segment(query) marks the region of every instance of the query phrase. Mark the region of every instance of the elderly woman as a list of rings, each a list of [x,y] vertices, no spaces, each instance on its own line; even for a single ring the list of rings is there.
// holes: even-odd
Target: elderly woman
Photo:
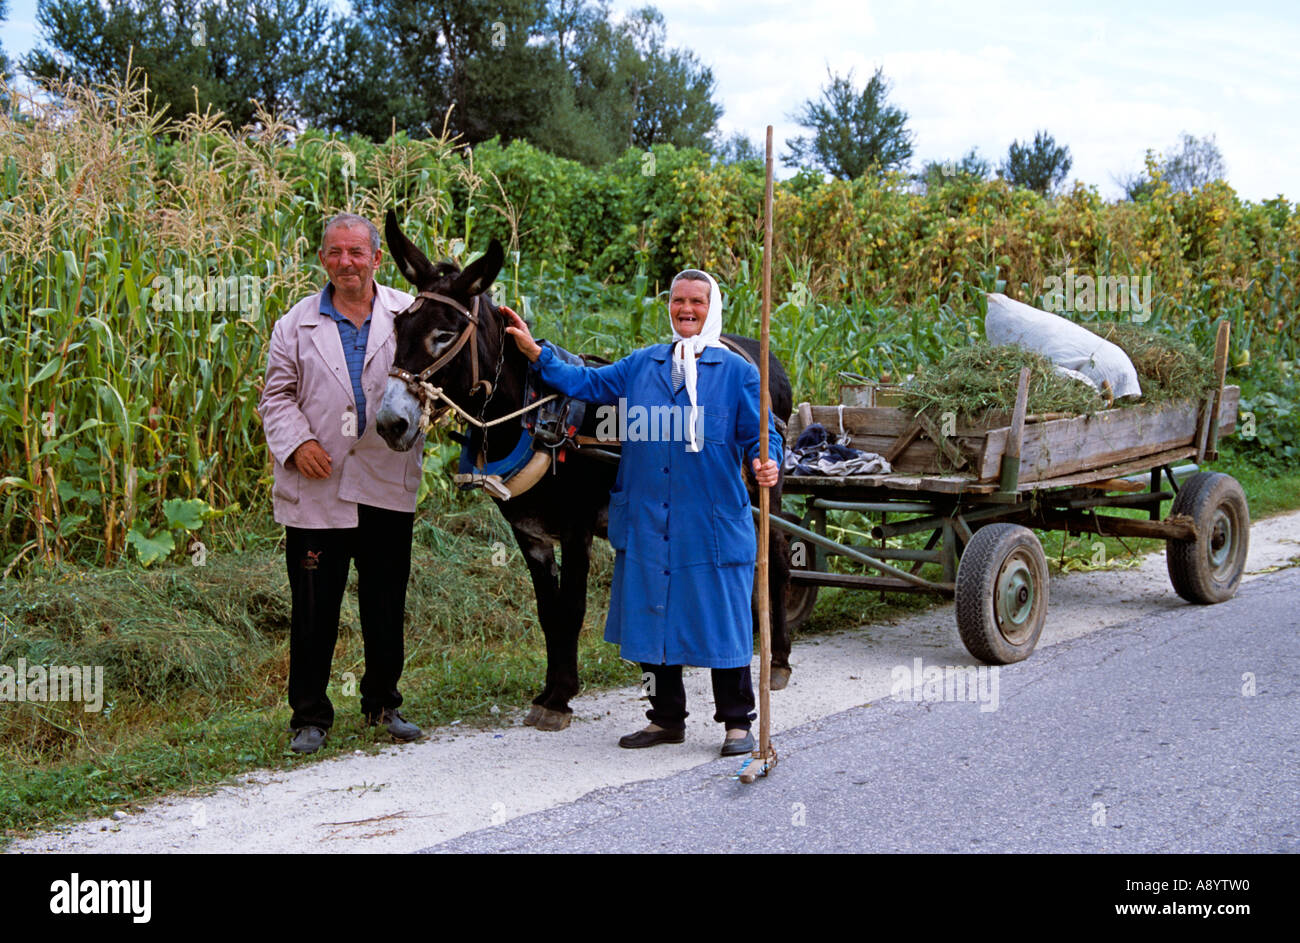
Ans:
[[[671,286],[669,308],[674,343],[646,347],[609,366],[591,368],[565,364],[535,343],[526,324],[512,310],[502,307],[512,323],[507,329],[547,385],[593,404],[614,404],[648,422],[629,420],[615,487],[610,496],[608,534],[616,559],[605,639],[620,645],[623,658],[641,663],[650,693],[649,726],[619,739],[620,747],[637,748],[684,741],[687,712],[681,670],[684,664],[711,668],[717,722],[726,725],[723,756],[751,752],[754,699],[750,670],[753,648],[751,603],[757,541],[741,464],[748,461],[760,486],[776,485],[783,443],[769,418],[769,457],[759,461],[759,372],[755,366],[721,345],[721,297],[715,280],[704,272],[688,270],[676,275]]]

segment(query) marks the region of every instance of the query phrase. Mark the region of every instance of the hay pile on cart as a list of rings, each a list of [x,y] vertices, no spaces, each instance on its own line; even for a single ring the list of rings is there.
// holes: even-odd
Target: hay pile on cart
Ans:
[[[1029,656],[1041,633],[1047,610],[1047,563],[1034,529],[1165,539],[1170,580],[1180,596],[1195,603],[1215,603],[1235,595],[1245,565],[1250,518],[1242,488],[1228,475],[1198,471],[1196,467],[1217,457],[1217,439],[1235,429],[1240,389],[1224,385],[1228,339],[1226,322],[1220,326],[1213,365],[1186,387],[1192,395],[1178,396],[1167,358],[1157,352],[1149,359],[1166,373],[1163,392],[1138,403],[1076,414],[1030,409],[1032,364],[1016,372],[1010,410],[969,397],[966,409],[903,408],[901,389],[860,383],[843,388],[839,406],[800,404],[786,434],[791,444],[811,422],[847,436],[854,447],[883,455],[893,466],[890,474],[849,477],[786,476],[784,493],[804,497],[805,509],[799,525],[773,516],[772,522],[812,549],[803,568],[793,571],[787,618],[794,627],[810,614],[818,586],[934,593],[956,598],[958,630],[969,651],[982,661],[1003,665]],[[844,545],[827,537],[827,515],[849,511],[879,516],[870,534],[881,546]],[[930,532],[924,549],[889,546],[888,538]],[[859,562],[875,573],[836,572],[828,564],[833,555]],[[1146,519],[1100,514],[1105,508],[1136,508],[1148,512]],[[942,577],[931,580],[919,574],[925,562],[941,564]],[[1169,517],[1161,516],[1164,501],[1173,501]]]

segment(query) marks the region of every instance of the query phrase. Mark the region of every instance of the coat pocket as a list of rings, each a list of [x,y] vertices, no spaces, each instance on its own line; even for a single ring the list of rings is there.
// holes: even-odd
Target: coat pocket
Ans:
[[[408,457],[405,469],[404,486],[406,491],[413,494],[418,492],[421,481],[423,469],[422,465],[423,459],[423,440],[419,439],[412,450],[412,455]]]
[[[300,489],[302,477],[302,473],[279,466],[274,471],[272,494],[273,498],[293,504],[299,503],[300,497]]]
[[[752,567],[755,563],[757,547],[753,516],[749,506],[745,505],[741,510],[731,510],[715,507],[713,518],[716,552],[716,562],[718,566],[748,565]]]
[[[725,444],[729,441],[730,411],[713,407],[700,406],[700,411],[705,440],[717,444]]]
[[[629,500],[626,492],[615,492],[610,495],[608,514],[607,536],[612,547],[617,551],[623,551],[627,549],[627,543],[629,523]]]

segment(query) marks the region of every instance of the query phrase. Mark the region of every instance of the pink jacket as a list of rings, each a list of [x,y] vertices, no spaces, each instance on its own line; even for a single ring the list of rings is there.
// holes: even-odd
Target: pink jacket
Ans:
[[[413,302],[410,294],[377,284],[362,377],[367,416],[363,435],[356,439],[355,400],[336,323],[320,312],[321,293],[301,301],[276,322],[272,334],[264,387],[258,410],[274,462],[273,507],[275,520],[283,525],[312,529],[357,527],[357,503],[413,513],[421,476],[423,437],[407,453],[392,452],[376,431],[375,416],[383,397],[395,351],[394,316]],[[328,479],[313,481],[286,463],[301,443],[316,438],[332,460],[332,473]]]

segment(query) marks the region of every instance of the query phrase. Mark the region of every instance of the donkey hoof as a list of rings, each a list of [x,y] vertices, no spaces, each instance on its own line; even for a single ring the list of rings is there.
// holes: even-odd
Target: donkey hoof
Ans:
[[[523,724],[529,726],[537,726],[542,718],[545,711],[540,705],[532,704],[523,720]]]
[[[771,670],[770,686],[772,690],[782,690],[786,688],[789,682],[791,675],[791,668],[787,667],[778,667],[774,666]]]
[[[539,716],[535,724],[538,730],[547,731],[559,731],[569,727],[572,717],[572,712],[561,712],[539,706]]]

